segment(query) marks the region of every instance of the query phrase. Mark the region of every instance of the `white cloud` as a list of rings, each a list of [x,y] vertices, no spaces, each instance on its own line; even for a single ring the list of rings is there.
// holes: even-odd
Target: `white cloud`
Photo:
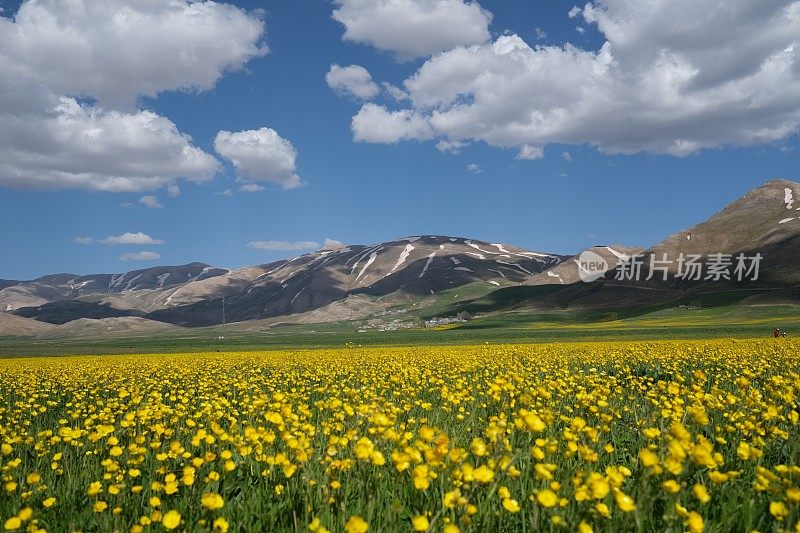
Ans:
[[[572,161],[572,156],[570,152],[566,151],[565,151],[563,152],[562,152],[561,156],[565,161],[570,162]]]
[[[538,40],[543,40],[547,38],[548,36],[547,32],[542,29],[543,28],[535,27],[534,30],[535,35]]]
[[[351,121],[351,127],[356,141],[379,143],[393,143],[403,140],[418,139],[423,140],[433,138],[434,134],[426,119],[415,111],[405,110],[390,112],[385,107],[370,103],[366,103]]]
[[[327,238],[324,240],[323,247],[326,249],[335,249],[343,247],[344,245],[343,243],[337,240]]]
[[[531,47],[516,35],[503,35],[492,43],[456,48],[430,58],[404,84],[412,103],[399,111],[364,106],[353,120],[354,140],[391,143],[403,139],[444,139],[449,142],[484,141],[496,147],[517,148],[521,158],[539,157],[547,143],[590,144],[607,153],[645,152],[684,156],[703,149],[728,145],[749,146],[781,140],[800,128],[800,1],[762,2],[743,0],[722,3],[692,0],[654,0],[648,3],[625,0],[599,0],[584,7],[581,16],[607,38],[598,51],[580,49],[572,45]],[[367,127],[354,127],[362,123],[380,133],[370,134]]]
[[[249,247],[255,249],[267,251],[292,251],[313,250],[320,249],[319,243],[312,241],[285,241],[270,240],[266,241],[252,241],[246,244]]]
[[[583,34],[587,31],[586,30],[584,27],[580,26],[576,26],[575,29],[578,33]]]
[[[26,113],[14,113],[12,109],[3,110],[3,96],[0,94],[0,185],[29,189],[81,188],[113,192],[138,192],[157,189],[180,177],[196,182],[209,181],[219,169],[219,164],[214,157],[191,145],[190,137],[179,132],[171,120],[148,111],[126,113],[82,106],[74,98],[62,97],[56,100],[52,108]],[[0,93],[5,82],[0,77]]]
[[[179,196],[181,192],[181,191],[180,187],[176,184],[171,184],[167,186],[167,192],[169,196],[174,198]]]
[[[150,261],[160,259],[160,254],[150,251],[141,251],[139,252],[130,252],[122,255],[117,259],[124,261]]]
[[[386,93],[393,99],[398,102],[409,99],[408,93],[396,86],[392,84],[384,81],[381,85]]]
[[[332,64],[325,78],[329,87],[338,93],[349,95],[361,100],[369,100],[375,97],[380,91],[380,87],[372,79],[371,75],[364,67],[357,65],[351,65],[346,67],[342,67],[337,64]]]
[[[23,2],[13,18],[0,18],[0,186],[34,189],[78,188],[117,192],[137,192],[157,189],[183,179],[197,182],[210,180],[220,167],[217,159],[192,145],[191,137],[181,133],[172,121],[153,112],[136,109],[137,98],[172,90],[203,90],[211,88],[226,71],[239,69],[249,60],[266,52],[260,43],[264,25],[260,19],[228,4],[184,0],[127,2],[122,0],[94,1],[30,0]]]
[[[519,150],[516,158],[522,160],[533,160],[542,159],[544,155],[543,149],[540,147],[526,144],[521,146]]]
[[[184,0],[161,1],[95,0],[30,0],[22,3],[13,20],[2,21],[0,54],[12,58],[37,80],[60,95],[91,95],[107,107],[132,106],[139,96],[153,96],[168,90],[208,90],[227,71],[240,69],[252,58],[266,53],[266,48],[260,43],[265,27],[260,19],[230,4]]]
[[[74,244],[89,245],[94,243],[95,241],[94,237],[88,236],[81,236],[79,237],[75,237],[72,241]]]
[[[154,195],[147,195],[139,198],[139,203],[149,208],[162,208],[163,206]]]
[[[237,180],[253,182],[269,182],[278,184],[284,189],[290,189],[300,187],[303,183],[296,171],[296,160],[297,154],[291,143],[279,135],[275,130],[264,127],[257,130],[249,130],[236,132],[220,131],[216,136],[214,143],[215,150],[221,155],[232,162],[237,172]]]
[[[220,192],[215,193],[216,195],[221,196],[227,197],[231,197],[234,195],[231,189],[230,188],[226,188],[226,189]]]
[[[436,147],[439,151],[454,154],[459,154],[463,148],[469,145],[469,143],[455,140],[442,139],[437,142]]]
[[[577,6],[573,6],[568,13],[568,17],[571,19],[576,17],[580,15],[582,11],[582,9],[581,8]]]
[[[104,239],[97,240],[98,243],[109,245],[157,245],[164,244],[163,240],[155,239],[148,235],[141,232],[127,232],[117,236],[110,236]]]
[[[471,163],[466,166],[466,170],[471,173],[476,174],[482,173],[485,170],[483,166],[475,163]]]
[[[344,40],[368,44],[378,49],[391,52],[402,60],[431,55],[461,45],[468,45],[486,42],[490,37],[488,26],[493,16],[475,2],[459,0],[335,0],[337,7],[331,16],[345,27]]]
[[[239,187],[239,191],[244,192],[251,193],[255,193],[260,192],[265,190],[265,187],[261,186],[256,183],[246,183]]]

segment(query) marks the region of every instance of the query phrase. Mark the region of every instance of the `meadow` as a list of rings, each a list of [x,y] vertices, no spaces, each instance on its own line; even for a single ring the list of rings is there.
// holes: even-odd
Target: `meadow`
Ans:
[[[171,354],[43,357],[0,359],[0,524],[6,531],[347,531],[579,531],[800,531],[800,488],[799,439],[800,343],[790,338],[554,343],[499,345],[383,347]]]

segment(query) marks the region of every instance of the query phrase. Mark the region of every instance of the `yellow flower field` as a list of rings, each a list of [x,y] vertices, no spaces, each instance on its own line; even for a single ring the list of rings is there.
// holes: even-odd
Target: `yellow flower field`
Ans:
[[[800,531],[800,434],[799,430],[800,343],[784,339],[450,347],[348,348],[334,350],[10,359],[0,361],[0,524],[6,531],[348,531],[641,531]]]

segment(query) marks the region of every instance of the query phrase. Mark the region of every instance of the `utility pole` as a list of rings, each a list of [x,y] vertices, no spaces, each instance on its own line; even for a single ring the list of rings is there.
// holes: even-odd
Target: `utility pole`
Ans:
[[[224,332],[226,324],[225,302],[225,298],[223,296],[222,301],[222,314],[223,324],[222,322],[223,329],[219,336],[218,335],[218,340],[223,340],[225,337]]]

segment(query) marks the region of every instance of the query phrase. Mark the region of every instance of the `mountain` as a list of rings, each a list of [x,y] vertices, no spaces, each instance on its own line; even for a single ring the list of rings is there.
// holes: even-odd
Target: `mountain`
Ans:
[[[227,269],[214,268],[203,263],[192,263],[186,265],[157,267],[132,271],[120,274],[101,274],[82,276],[71,274],[63,274],[47,275],[31,281],[0,283],[0,310],[11,311],[26,307],[34,307],[60,301],[70,301],[91,295],[100,295],[121,294],[134,291],[164,289],[181,286],[189,282],[202,280],[228,273]]]
[[[287,260],[235,270],[216,269],[200,263],[178,267],[153,268],[116,275],[74,276],[65,274],[45,277],[0,290],[0,305],[20,316],[55,324],[63,324],[79,318],[105,318],[138,317],[184,326],[200,326],[218,324],[223,321],[223,298],[227,322],[246,321],[313,311],[352,297],[376,298],[394,294],[398,299],[431,294],[481,281],[489,287],[522,282],[563,262],[564,256],[528,251],[511,245],[452,237],[434,236],[416,236],[370,246],[354,245],[320,250]]]
[[[469,301],[455,303],[446,310],[447,315],[462,311],[499,313],[512,311],[541,312],[588,310],[609,314],[650,310],[655,308],[697,303],[731,302],[753,299],[764,302],[800,299],[800,270],[796,267],[800,254],[800,184],[786,180],[773,180],[749,192],[705,221],[674,234],[646,250],[616,246],[600,246],[589,249],[607,261],[609,269],[603,277],[590,283],[580,282],[577,264],[580,254],[563,262],[555,268],[530,280],[527,285],[547,286],[547,290],[522,287],[503,288]],[[743,254],[749,259],[760,253],[758,278],[707,280],[704,275],[700,280],[677,279],[679,258],[695,255],[707,261],[717,254],[730,254],[734,269],[737,254]],[[640,254],[644,259],[641,278],[632,280],[621,279],[620,259]],[[650,256],[668,261],[667,281],[658,270],[651,280],[647,280]]]
[[[527,280],[525,284],[534,285],[551,285],[555,284],[564,285],[574,284],[580,282],[579,261],[580,253],[578,255],[571,257],[550,269]],[[622,245],[614,245],[608,246],[602,245],[598,245],[584,251],[592,252],[602,258],[611,269],[615,268],[622,261],[627,259],[636,254],[642,253],[644,249]]]
[[[151,319],[187,326],[218,324],[222,317],[222,297],[225,297],[227,321],[243,321],[301,313],[321,308],[354,295],[373,297],[427,295],[476,282],[487,282],[496,286],[506,283],[518,283],[563,261],[563,256],[527,251],[514,246],[453,237],[431,236],[417,236],[370,246],[353,245],[321,250],[309,254],[259,267],[262,273],[247,283],[247,289],[242,291],[241,272],[234,271],[229,276],[235,280],[224,285],[225,277],[203,287],[193,286],[186,287],[194,302],[184,303],[185,295],[174,298],[161,309],[145,315]],[[246,271],[252,277],[252,268]]]
[[[370,327],[389,327],[403,321],[408,326],[421,318],[454,317],[459,313],[550,313],[580,310],[599,316],[644,312],[702,301],[711,305],[749,299],[761,302],[800,300],[800,271],[795,264],[800,255],[800,183],[776,179],[748,193],[705,221],[677,233],[646,249],[614,244],[596,246],[574,256],[529,251],[510,245],[449,236],[415,236],[373,245],[349,245],[323,249],[286,260],[232,270],[212,267],[203,263],[145,269],[119,274],[78,275],[59,274],[28,281],[0,281],[0,308],[5,310],[0,335],[14,330],[34,335],[76,334],[80,331],[132,333],[180,326],[193,327],[239,322],[257,328],[282,323],[357,321]],[[719,254],[761,256],[759,279],[678,279],[677,258],[694,254],[706,258]],[[588,255],[607,266],[607,272],[590,282],[582,282],[580,265]],[[647,261],[650,257],[671,259],[667,280],[647,278]],[[641,278],[632,280],[619,275],[629,258],[640,255],[646,259]],[[51,331],[39,325],[62,325]]]
[[[753,190],[729,205],[706,221],[670,236],[647,251],[658,256],[665,253],[670,257],[677,257],[681,254],[698,254],[706,256],[715,253],[733,254],[742,253],[752,254],[759,253],[763,256],[762,267],[765,278],[773,282],[790,284],[800,282],[800,271],[797,267],[797,262],[800,257],[800,184],[786,180],[773,180]]]

